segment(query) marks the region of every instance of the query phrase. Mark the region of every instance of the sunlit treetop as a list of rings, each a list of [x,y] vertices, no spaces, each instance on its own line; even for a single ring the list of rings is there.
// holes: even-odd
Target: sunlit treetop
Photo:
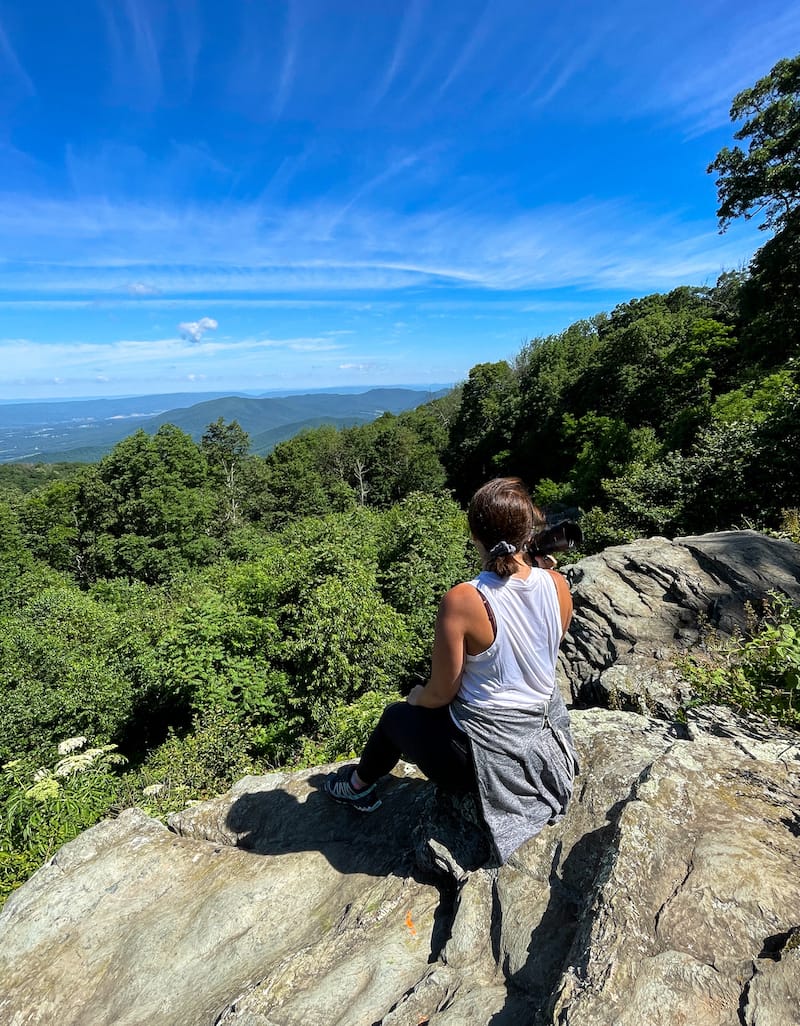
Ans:
[[[733,138],[748,142],[746,151],[738,146],[722,149],[707,170],[718,172],[717,186],[720,205],[717,212],[722,232],[737,217],[763,216],[762,228],[780,231],[800,204],[800,54],[793,58],[779,60],[768,74],[735,96],[729,113],[733,122],[744,121]]]

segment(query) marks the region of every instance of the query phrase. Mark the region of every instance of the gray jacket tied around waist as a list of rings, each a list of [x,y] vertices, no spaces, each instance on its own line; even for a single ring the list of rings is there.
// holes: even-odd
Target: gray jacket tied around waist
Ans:
[[[501,864],[522,844],[540,832],[546,824],[556,822],[563,817],[572,793],[578,762],[570,731],[568,713],[557,686],[550,701],[537,710],[490,708],[468,705],[457,697],[451,707],[457,721],[470,739],[482,811]]]

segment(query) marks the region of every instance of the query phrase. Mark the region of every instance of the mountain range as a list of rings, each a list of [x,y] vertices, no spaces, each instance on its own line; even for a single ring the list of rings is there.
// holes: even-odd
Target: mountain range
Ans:
[[[115,444],[138,428],[152,434],[164,423],[174,424],[199,441],[207,426],[221,417],[227,422],[236,420],[250,436],[252,453],[264,455],[280,442],[306,429],[329,424],[340,428],[368,422],[387,412],[397,414],[445,394],[446,389],[395,388],[373,388],[360,393],[311,392],[302,394],[255,396],[206,393],[198,403],[198,393],[45,402],[0,404],[0,462],[94,462],[110,451]]]

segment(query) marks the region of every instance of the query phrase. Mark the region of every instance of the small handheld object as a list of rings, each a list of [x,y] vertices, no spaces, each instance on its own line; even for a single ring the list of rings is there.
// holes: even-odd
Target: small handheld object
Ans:
[[[564,520],[535,534],[528,546],[529,553],[533,556],[545,556],[553,553],[569,551],[576,548],[582,541],[582,532],[577,523],[570,520]]]

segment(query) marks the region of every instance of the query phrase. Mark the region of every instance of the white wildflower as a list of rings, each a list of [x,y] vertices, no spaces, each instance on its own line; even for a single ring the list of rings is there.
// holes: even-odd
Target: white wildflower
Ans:
[[[34,773],[33,778],[33,782],[37,783],[51,776],[50,771],[44,768],[40,768]]]
[[[57,748],[58,754],[64,756],[81,748],[86,744],[87,738],[84,736],[78,736],[66,739],[59,744]]]
[[[56,796],[60,790],[60,786],[58,782],[54,777],[48,776],[48,777],[36,783],[25,792],[27,797],[31,798],[37,801],[45,801]]]
[[[166,784],[162,783],[155,783],[144,788],[142,792],[144,796],[153,796],[158,794],[165,789]]]
[[[68,756],[57,763],[53,772],[56,777],[65,777],[75,773],[81,772],[91,767],[98,755],[102,753],[102,749],[89,749],[83,752]]]

